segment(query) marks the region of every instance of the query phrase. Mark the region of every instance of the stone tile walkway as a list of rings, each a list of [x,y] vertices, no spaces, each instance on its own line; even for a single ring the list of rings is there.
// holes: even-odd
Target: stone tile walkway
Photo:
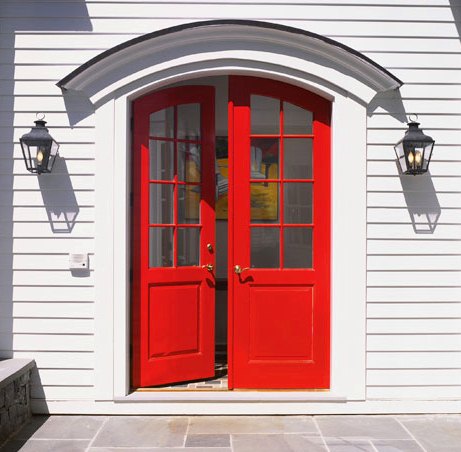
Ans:
[[[58,451],[73,452],[116,452],[141,451],[172,452],[182,450],[186,452],[419,452],[461,452],[461,415],[424,415],[368,416],[194,416],[190,417],[134,416],[36,416],[0,449],[5,452],[19,451],[30,452]]]

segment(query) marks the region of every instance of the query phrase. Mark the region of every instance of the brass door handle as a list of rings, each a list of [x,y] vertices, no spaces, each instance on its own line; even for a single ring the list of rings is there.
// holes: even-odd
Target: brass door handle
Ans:
[[[251,268],[249,267],[242,268],[240,265],[235,265],[234,268],[234,272],[239,275],[245,271],[249,270]]]
[[[208,270],[210,272],[211,272],[215,269],[214,268],[213,264],[207,263],[209,264],[202,265],[202,268]]]

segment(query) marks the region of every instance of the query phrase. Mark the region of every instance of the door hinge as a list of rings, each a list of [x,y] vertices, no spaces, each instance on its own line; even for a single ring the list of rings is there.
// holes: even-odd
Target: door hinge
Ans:
[[[130,128],[131,132],[133,132],[134,126],[134,118],[135,117],[131,116],[130,121]]]
[[[133,205],[133,194],[131,191],[130,196],[130,206],[132,209]]]
[[[129,276],[130,280],[131,283],[133,280],[133,270],[134,269],[130,268]]]

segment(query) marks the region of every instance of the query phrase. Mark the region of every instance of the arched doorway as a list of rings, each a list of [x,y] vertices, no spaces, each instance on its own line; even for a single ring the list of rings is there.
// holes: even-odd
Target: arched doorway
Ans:
[[[141,36],[106,51],[76,69],[58,83],[67,97],[79,96],[93,103],[96,135],[95,179],[97,214],[95,225],[95,252],[98,257],[98,268],[95,274],[95,321],[94,352],[97,365],[95,387],[98,400],[130,401],[133,397],[145,401],[163,401],[149,406],[150,413],[162,413],[167,405],[170,413],[184,413],[190,400],[214,401],[224,413],[234,413],[235,407],[227,402],[262,400],[308,400],[341,397],[345,396],[351,400],[363,400],[365,396],[366,356],[366,191],[367,107],[375,94],[398,88],[403,82],[364,55],[338,42],[300,29],[257,21],[224,20],[190,23]],[[313,393],[300,391],[295,394],[244,391],[220,393],[131,393],[131,266],[131,169],[132,101],[150,92],[159,91],[176,83],[195,83],[198,78],[229,74],[255,76],[284,82],[318,94],[332,102],[332,143],[331,174],[333,195],[331,201],[331,322],[331,372],[330,391]],[[266,413],[265,409],[254,404],[245,406],[246,412]],[[272,412],[287,412],[283,403]],[[196,404],[196,412],[204,413],[206,409]],[[307,406],[297,407],[304,412]]]
[[[134,101],[133,192],[133,383],[135,387],[155,386],[214,377],[215,330],[222,330],[222,317],[214,315],[216,290],[225,288],[228,296],[227,343],[230,388],[313,389],[330,388],[330,102],[311,92],[273,80],[240,76],[221,76],[169,88],[146,95]],[[218,84],[221,89],[218,96],[213,95]],[[215,240],[215,227],[221,240]]]

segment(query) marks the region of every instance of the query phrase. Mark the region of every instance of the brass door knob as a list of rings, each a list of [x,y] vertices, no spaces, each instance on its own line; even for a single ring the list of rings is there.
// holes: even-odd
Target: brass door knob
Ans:
[[[214,268],[213,264],[207,263],[209,264],[202,265],[202,269],[203,268],[209,271],[210,272],[211,272],[215,269]]]
[[[239,275],[245,271],[249,270],[251,268],[247,267],[243,268],[239,265],[235,265],[234,268],[234,272]]]

